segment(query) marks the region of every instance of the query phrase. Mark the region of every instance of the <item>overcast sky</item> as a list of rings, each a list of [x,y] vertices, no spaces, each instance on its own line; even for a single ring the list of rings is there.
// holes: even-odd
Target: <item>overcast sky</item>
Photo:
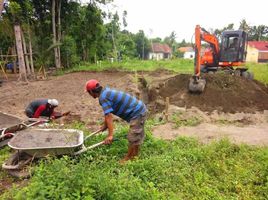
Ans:
[[[222,28],[233,22],[237,29],[239,26],[239,22],[244,18],[251,25],[262,25],[260,24],[268,25],[268,0],[253,0],[249,1],[241,0],[226,0],[222,1],[212,0],[139,0],[114,0],[114,6],[109,5],[109,10],[118,10],[121,19],[123,11],[124,9],[128,12],[127,19],[128,25],[126,29],[136,34],[140,30],[144,30],[147,37],[159,37],[163,38],[170,35],[170,33],[174,30],[177,36],[177,41],[181,41],[182,39],[186,39],[186,41],[190,42],[194,31],[195,25],[199,24],[207,30],[211,29]]]

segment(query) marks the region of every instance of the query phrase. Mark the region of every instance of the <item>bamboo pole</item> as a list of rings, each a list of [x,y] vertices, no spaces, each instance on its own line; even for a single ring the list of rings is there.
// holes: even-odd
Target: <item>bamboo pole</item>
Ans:
[[[24,55],[26,67],[26,72],[29,76],[31,73],[31,72],[29,64],[29,60],[27,54],[27,50],[26,43],[23,31],[21,31],[22,42],[23,46]]]
[[[27,77],[26,73],[25,62],[23,52],[22,42],[21,33],[21,28],[19,24],[15,24],[14,27],[14,29],[16,41],[17,52],[19,64],[19,77],[18,81],[19,80],[27,81]]]

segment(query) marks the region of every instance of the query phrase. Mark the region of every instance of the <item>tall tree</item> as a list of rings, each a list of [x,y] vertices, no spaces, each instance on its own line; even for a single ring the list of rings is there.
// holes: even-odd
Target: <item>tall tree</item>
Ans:
[[[0,17],[1,17],[4,6],[4,0],[0,0]]]
[[[246,21],[245,19],[242,19],[240,23],[239,29],[242,30],[243,30],[247,32],[249,31],[250,27]]]
[[[58,36],[60,35],[59,31],[58,26],[56,26],[56,10],[58,11],[61,9],[57,7],[60,5],[59,1],[61,0],[52,0],[52,6],[51,10],[52,16],[52,22],[53,38],[54,52],[55,62],[56,68],[60,68],[61,67],[60,56],[60,50],[58,45],[55,45],[59,42],[58,39],[59,39]],[[58,18],[57,19],[57,23],[58,25],[59,21],[60,17]],[[57,12],[58,17],[61,14]]]
[[[134,40],[136,44],[137,51],[137,55],[135,56],[137,56],[141,59],[145,59],[147,56],[149,52],[150,48],[150,43],[148,39],[145,35],[143,30],[141,30],[136,34],[135,35]]]

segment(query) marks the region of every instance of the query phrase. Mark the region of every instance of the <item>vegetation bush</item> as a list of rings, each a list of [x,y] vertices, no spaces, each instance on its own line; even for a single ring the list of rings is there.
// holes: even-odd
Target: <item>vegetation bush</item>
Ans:
[[[120,165],[118,161],[123,157],[126,152],[127,146],[127,141],[125,137],[128,128],[120,125],[116,132],[116,136],[120,140],[109,146],[103,146],[93,150],[86,152],[82,155],[75,157],[64,156],[60,158],[51,158],[43,159],[36,167],[34,176],[30,180],[28,185],[23,188],[14,188],[7,193],[2,195],[2,199],[117,199],[238,199],[268,199],[268,149],[231,144],[228,140],[224,140],[207,145],[200,144],[196,140],[187,138],[179,138],[173,141],[165,141],[153,138],[150,132],[150,128],[154,122],[148,121],[146,128],[146,132],[147,136],[142,149],[139,159],[129,162],[124,165]],[[86,144],[89,145],[103,138],[105,136],[98,136]]]

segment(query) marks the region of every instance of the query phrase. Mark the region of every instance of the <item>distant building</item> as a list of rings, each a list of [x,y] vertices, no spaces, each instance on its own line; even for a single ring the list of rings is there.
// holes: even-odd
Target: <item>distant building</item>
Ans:
[[[248,44],[247,48],[247,52],[246,61],[249,62],[254,62],[259,63],[264,62],[268,62],[268,41],[249,41]]]
[[[167,44],[153,43],[150,51],[148,57],[148,59],[160,60],[165,59],[170,59],[172,54],[172,50],[171,49]]]
[[[194,59],[195,55],[194,49],[191,47],[182,47],[178,48],[178,52],[179,50],[182,54],[183,52],[183,58],[186,59]]]

